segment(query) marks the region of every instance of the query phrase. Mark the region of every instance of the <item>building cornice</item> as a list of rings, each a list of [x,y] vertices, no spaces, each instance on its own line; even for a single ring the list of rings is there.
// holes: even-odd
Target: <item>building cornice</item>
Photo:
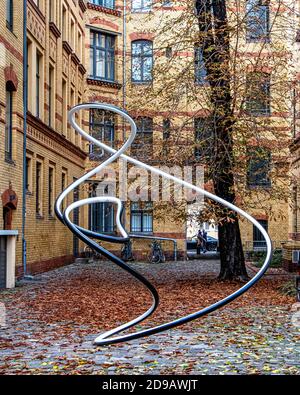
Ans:
[[[67,53],[69,56],[73,51],[71,47],[67,41],[63,41],[63,48]]]
[[[34,116],[29,112],[27,112],[27,116],[28,124],[35,128],[40,132],[44,134],[74,154],[81,159],[84,160],[87,158],[87,154],[82,150],[76,146],[71,142],[58,133],[53,129],[51,128],[39,119]]]
[[[86,72],[87,71],[83,64],[79,64],[78,69],[83,76]]]
[[[57,39],[61,36],[61,32],[60,31],[54,22],[50,22],[49,24],[49,28],[50,30],[56,38]]]
[[[35,11],[37,13],[44,23],[45,23],[46,20],[44,15],[39,8],[35,3],[33,0],[28,0],[28,2]]]
[[[114,9],[109,8],[99,5],[98,5],[88,2],[87,4],[87,8],[90,9],[112,15],[116,16],[121,17],[121,11]]]
[[[123,85],[117,82],[109,81],[104,80],[94,79],[90,77],[88,78],[87,79],[87,84],[91,85],[100,86],[104,86],[109,87],[120,90],[122,86]]]
[[[80,60],[74,51],[71,56],[71,60],[77,65],[81,64],[80,63]]]

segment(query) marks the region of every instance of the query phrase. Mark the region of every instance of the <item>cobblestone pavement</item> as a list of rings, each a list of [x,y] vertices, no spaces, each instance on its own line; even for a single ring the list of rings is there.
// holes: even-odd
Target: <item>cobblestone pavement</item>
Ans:
[[[56,275],[67,276],[86,270],[86,265],[72,265],[38,276],[37,281],[12,290],[0,293],[0,300],[6,303],[7,313],[6,327],[0,330],[0,373],[7,374],[173,374],[300,374],[300,347],[299,326],[293,324],[290,306],[266,306],[228,307],[196,322],[160,335],[123,344],[98,348],[91,344],[97,333],[91,327],[71,322],[45,322],[31,318],[25,310],[21,309],[13,302],[16,295],[22,296],[25,291],[27,296],[41,288],[46,292],[48,284]],[[212,275],[218,271],[218,264],[214,261],[202,261],[201,263],[187,262],[184,271],[186,277],[210,273]],[[159,273],[159,266],[149,266],[145,267],[141,264],[135,265],[154,277]],[[172,268],[176,273],[176,267],[183,263],[174,263]]]

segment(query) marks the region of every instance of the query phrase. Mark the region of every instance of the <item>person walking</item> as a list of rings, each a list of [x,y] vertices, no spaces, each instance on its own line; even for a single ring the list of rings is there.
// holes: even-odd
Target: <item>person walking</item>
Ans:
[[[200,228],[197,234],[197,255],[200,255],[201,251],[203,251],[203,247],[204,241],[203,235],[201,230]]]
[[[203,251],[204,253],[207,252],[207,233],[204,229],[202,233],[203,243]]]

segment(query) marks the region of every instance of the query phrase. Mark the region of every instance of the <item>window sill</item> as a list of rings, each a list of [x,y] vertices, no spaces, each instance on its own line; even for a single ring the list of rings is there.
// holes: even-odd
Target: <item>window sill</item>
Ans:
[[[271,43],[271,39],[269,38],[262,38],[258,39],[246,39],[246,43],[251,44],[251,43],[256,44],[260,43],[264,44],[267,43]]]
[[[9,164],[10,165],[16,166],[16,164],[14,160],[10,158],[6,157],[5,158],[5,162]]]
[[[6,26],[7,28],[11,33],[15,35],[13,31],[13,25],[11,25],[7,20],[6,22]]]
[[[139,13],[144,14],[148,14],[153,10],[149,9],[145,10],[141,9],[131,9],[131,13],[133,14],[137,14]]]
[[[30,197],[34,195],[33,194],[31,191],[27,190],[26,191],[26,195]]]
[[[45,218],[40,214],[36,214],[36,219],[38,220],[42,220]]]
[[[270,190],[272,189],[272,185],[271,184],[269,185],[247,185],[248,189],[253,190],[258,190],[256,189],[263,190]]]
[[[90,76],[91,77],[87,78],[87,82],[89,85],[104,86],[105,86],[117,89],[121,89],[122,86],[123,85],[115,81],[111,81],[103,79],[97,78]]]
[[[132,85],[141,86],[150,86],[152,84],[153,80],[149,81],[132,81],[134,80],[131,81]]]
[[[208,87],[210,86],[209,82],[205,81],[206,82],[199,82],[195,81],[195,87],[200,88]]]
[[[271,112],[265,113],[256,113],[256,112],[254,113],[250,111],[248,111],[248,115],[250,116],[257,117],[267,118],[271,116],[272,115]]]
[[[130,231],[130,235],[132,234],[137,235],[141,235],[154,236],[154,235],[153,231],[145,232],[147,231]]]
[[[59,29],[55,23],[54,21],[50,21],[49,24],[49,28],[52,33],[53,33],[56,38],[57,39],[61,37],[61,33]]]
[[[50,221],[55,221],[56,219],[57,218],[53,215],[49,215],[48,218]]]

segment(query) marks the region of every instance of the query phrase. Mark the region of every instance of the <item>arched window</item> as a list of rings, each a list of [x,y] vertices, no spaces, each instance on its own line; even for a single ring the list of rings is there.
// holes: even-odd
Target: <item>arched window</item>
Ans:
[[[7,26],[12,32],[13,28],[13,0],[7,0],[6,3],[6,20]]]
[[[6,105],[5,126],[5,159],[9,161],[13,160],[12,159],[12,125],[13,103],[13,92],[15,89],[13,85],[9,80],[6,84]]]
[[[132,82],[147,82],[152,81],[153,55],[153,46],[152,41],[146,40],[137,40],[132,42]]]

